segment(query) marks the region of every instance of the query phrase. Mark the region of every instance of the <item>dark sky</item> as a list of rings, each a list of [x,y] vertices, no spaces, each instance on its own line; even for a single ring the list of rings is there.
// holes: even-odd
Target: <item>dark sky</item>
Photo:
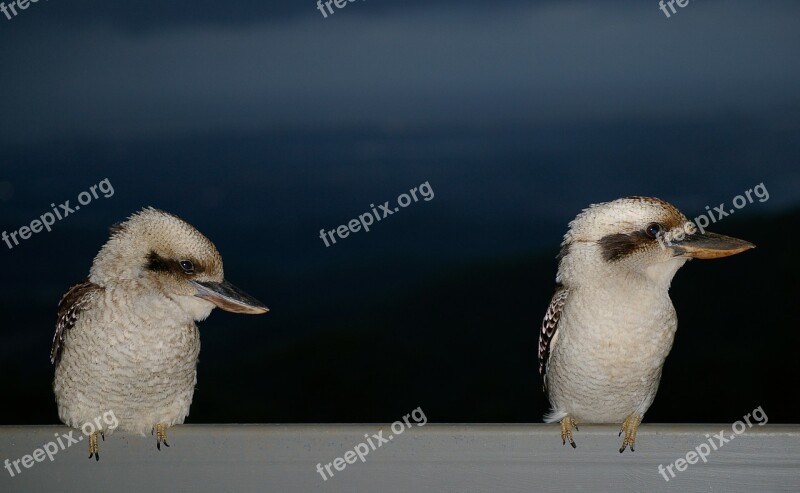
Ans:
[[[797,108],[797,88],[800,84],[798,9],[797,2],[695,1],[667,20],[655,2],[398,2],[370,1],[353,3],[325,20],[311,0],[283,5],[260,2],[145,2],[52,2],[35,4],[10,21],[0,18],[0,41],[4,47],[0,83],[7,91],[0,103],[2,117],[1,140],[8,143],[43,142],[57,138],[109,137],[126,138],[184,135],[196,131],[260,131],[297,126],[415,128],[456,124],[482,128],[508,124],[594,123],[629,118],[644,120],[691,119],[717,116],[758,117]]]
[[[453,193],[440,195],[453,215],[471,214],[551,221],[562,224],[589,203],[633,193],[661,194],[692,213],[765,180],[774,194],[764,208],[775,210],[796,204],[800,182],[796,138],[800,105],[800,35],[797,2],[694,1],[667,20],[655,2],[510,1],[506,2],[356,2],[324,19],[313,2],[144,2],[38,2],[12,20],[0,19],[1,66],[0,135],[4,172],[16,195],[6,214],[22,222],[46,204],[107,176],[132,185],[113,205],[115,218],[149,203],[162,204],[167,196],[218,206],[231,195],[281,196],[290,188],[299,201],[281,200],[269,207],[278,216],[313,214],[319,204],[347,201],[352,210],[430,178]],[[179,176],[194,186],[173,186],[168,180]],[[30,180],[38,173],[51,180]]]
[[[694,0],[667,19],[655,1],[356,1],[324,19],[313,2],[61,1],[37,2],[11,20],[0,19],[0,230],[13,231],[107,177],[116,191],[11,250],[0,244],[0,306],[7,318],[0,330],[0,370],[16,376],[5,379],[11,398],[40,400],[49,414],[0,414],[0,420],[28,423],[53,419],[48,355],[56,303],[68,286],[84,277],[111,224],[150,204],[182,216],[213,240],[225,258],[226,274],[274,310],[261,321],[215,313],[204,325],[204,358],[234,375],[240,346],[269,348],[283,375],[300,375],[292,350],[305,355],[298,362],[323,374],[331,370],[313,348],[364,349],[360,330],[377,334],[400,319],[402,299],[419,308],[408,324],[446,345],[466,330],[470,335],[450,378],[418,379],[422,395],[435,395],[471,369],[506,361],[509,347],[521,350],[509,386],[523,381],[540,398],[533,362],[534,336],[552,289],[558,245],[570,219],[589,204],[628,195],[654,195],[671,201],[691,218],[763,182],[770,200],[750,205],[715,229],[733,235],[740,224],[759,234],[761,219],[792,213],[800,204],[800,3]],[[326,248],[318,236],[321,228],[331,229],[427,180],[436,198],[412,206],[373,229]],[[318,405],[320,415],[291,414],[304,407],[286,393],[284,415],[264,414],[245,404],[247,421],[307,419],[381,420],[393,414],[353,414],[343,398],[335,412]],[[459,406],[442,404],[439,420],[530,420],[542,415],[536,403],[530,415],[513,414],[513,401],[462,415]],[[484,302],[492,343],[486,346],[476,321],[449,320],[434,301],[464,314],[484,288],[497,294]],[[210,383],[199,416],[212,421],[236,421],[225,409],[207,404],[222,391]],[[461,281],[474,268],[514,293]],[[683,285],[685,299],[699,299],[709,287],[694,282]],[[334,401],[362,383],[358,379],[330,392]],[[668,408],[661,419],[695,419]],[[413,357],[439,367],[420,347]],[[759,254],[765,263],[775,251],[759,244]],[[398,409],[420,405],[411,393]],[[219,327],[235,325],[223,341]],[[304,385],[287,377],[285,385],[298,389]],[[457,287],[475,287],[465,297]]]

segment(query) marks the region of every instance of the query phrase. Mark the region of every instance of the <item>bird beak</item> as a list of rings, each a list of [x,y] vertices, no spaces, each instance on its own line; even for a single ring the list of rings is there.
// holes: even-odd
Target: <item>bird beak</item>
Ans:
[[[220,282],[209,282],[191,281],[197,291],[195,295],[196,296],[212,303],[223,310],[236,313],[253,314],[260,314],[265,313],[269,310],[264,304],[245,293],[238,288],[226,281]]]
[[[701,233],[696,232],[691,234],[687,234],[682,240],[672,242],[672,247],[675,256],[679,256],[703,259],[711,259],[724,257],[734,255],[749,249],[755,248],[755,244],[739,239],[708,232]]]

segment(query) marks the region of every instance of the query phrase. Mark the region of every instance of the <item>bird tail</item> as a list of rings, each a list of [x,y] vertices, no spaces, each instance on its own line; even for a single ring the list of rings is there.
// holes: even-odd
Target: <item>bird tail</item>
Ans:
[[[565,412],[560,410],[554,409],[544,415],[543,419],[545,423],[559,422],[569,414]]]

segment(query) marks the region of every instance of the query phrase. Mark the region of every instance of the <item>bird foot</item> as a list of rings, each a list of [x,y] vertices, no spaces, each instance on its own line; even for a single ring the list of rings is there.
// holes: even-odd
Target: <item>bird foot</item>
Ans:
[[[99,452],[98,435],[102,434],[99,432],[94,432],[89,435],[89,460],[93,457],[99,462]],[[104,435],[103,438],[104,441]]]
[[[167,425],[159,423],[155,427],[155,432],[157,439],[157,448],[160,452],[162,442],[167,448],[170,445],[166,441],[166,435]]]
[[[637,413],[633,413],[624,420],[619,435],[622,436],[624,432],[624,437],[621,448],[619,450],[620,454],[625,451],[626,447],[630,447],[631,452],[634,452],[634,448],[636,439],[636,435],[642,418]]]
[[[576,448],[576,445],[573,439],[572,428],[579,432],[575,419],[570,416],[566,416],[560,421],[561,427],[561,432],[562,444],[566,445],[567,439],[573,448]]]

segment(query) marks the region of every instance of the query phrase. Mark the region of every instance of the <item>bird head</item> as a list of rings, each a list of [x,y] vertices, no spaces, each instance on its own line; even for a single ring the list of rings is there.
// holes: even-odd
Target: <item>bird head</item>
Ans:
[[[738,239],[709,232],[702,232],[674,206],[660,199],[648,197],[628,197],[609,202],[595,204],[584,210],[571,222],[562,244],[557,281],[562,283],[579,282],[592,274],[606,276],[612,273],[627,276],[644,276],[659,284],[668,286],[677,270],[690,258],[710,259],[733,255],[754,247],[751,243]]]
[[[121,223],[112,226],[110,238],[97,255],[90,271],[90,281],[101,286],[136,287],[144,296],[161,295],[173,301],[195,320],[204,320],[215,306],[230,312],[253,314],[265,313],[268,309],[261,303],[226,281],[224,277],[222,259],[213,243],[191,225],[176,216],[154,208],[145,208]]]

